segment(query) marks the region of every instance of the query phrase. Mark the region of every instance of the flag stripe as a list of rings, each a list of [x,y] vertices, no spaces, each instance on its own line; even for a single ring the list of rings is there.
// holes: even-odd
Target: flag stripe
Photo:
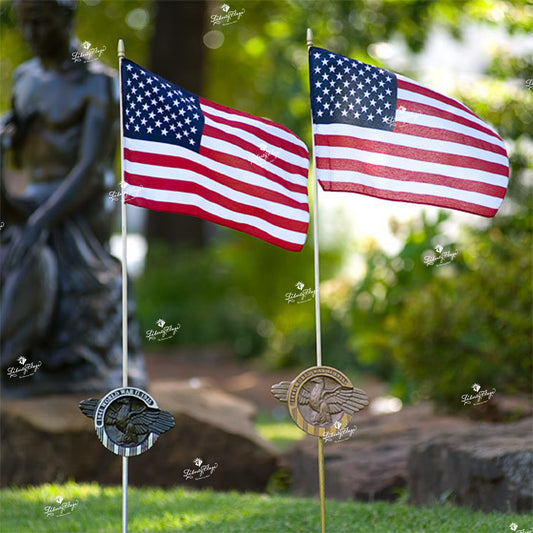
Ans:
[[[371,187],[376,190],[386,190],[412,194],[419,194],[440,197],[450,198],[458,200],[464,200],[470,203],[477,203],[485,207],[495,208],[502,200],[496,197],[471,191],[460,190],[449,187],[444,184],[437,184],[418,182],[405,181],[379,177],[362,174],[356,175],[358,184]],[[329,181],[333,183],[347,183],[350,176],[349,172],[328,170],[334,179],[324,181]],[[317,178],[321,180],[321,172],[317,170]]]
[[[468,113],[475,121],[480,120],[469,108],[459,102],[459,101],[430,89],[419,84],[415,81],[409,78],[399,75],[397,75],[398,90],[405,90],[410,92],[414,92],[427,97],[431,100],[439,101],[452,107],[454,107],[460,111]]]
[[[225,165],[223,161],[214,160],[213,157],[222,157],[231,146],[230,144],[224,145],[220,144],[218,151],[202,147],[202,152],[192,161],[203,167],[225,175],[227,179],[232,179],[245,185],[252,185],[258,187],[257,196],[261,196],[264,189],[268,189],[293,199],[298,203],[308,206],[307,197],[307,188],[279,179],[272,173],[268,172],[257,164],[238,159],[243,163],[241,167]],[[179,158],[190,159],[190,151],[185,148],[133,139],[125,139],[125,148],[128,152],[128,161],[159,165],[166,165],[181,164],[179,160],[171,159],[175,157]],[[215,142],[210,144],[217,146]],[[235,183],[236,188],[240,186]]]
[[[359,137],[355,138],[341,135],[327,136],[315,135],[315,142],[317,146],[330,144],[331,137],[334,137],[331,143],[340,148],[354,148],[365,151],[375,153],[406,158],[410,160],[434,163],[454,167],[465,167],[507,177],[507,168],[503,165],[485,161],[477,158],[418,148],[414,148],[409,146],[400,146],[374,140],[369,140]]]
[[[244,165],[250,165],[258,159],[250,157],[254,154],[254,145],[245,140],[243,136],[238,136],[231,133],[227,130],[225,131],[217,129],[206,122],[204,129],[204,133],[205,137],[203,146],[208,148],[215,147],[219,148],[222,147],[226,148],[238,142],[239,150],[232,150],[235,155],[227,153],[222,154],[229,165],[240,169]],[[305,181],[300,173],[301,167],[281,158],[277,161],[275,161],[277,169],[284,171],[283,176],[294,183],[286,185],[290,186],[298,184],[302,191],[305,187]],[[214,139],[221,142],[218,145],[210,141]],[[272,174],[270,179],[277,179],[276,175]],[[266,165],[270,162],[265,159],[264,161]],[[246,158],[240,157],[237,154],[246,156]]]
[[[503,176],[493,175],[476,169],[462,168],[460,174],[457,173],[456,167],[424,161],[411,160],[409,158],[371,152],[349,148],[341,148],[334,146],[322,146],[316,145],[316,155],[317,159],[324,158],[329,158],[334,160],[351,159],[371,164],[377,164],[400,170],[409,170],[448,177],[453,177],[458,176],[462,179],[484,182],[500,186],[506,184],[506,180]]]
[[[503,174],[506,174],[506,166],[507,158],[499,154],[495,154],[475,147],[471,147],[461,143],[457,143],[446,140],[436,140],[425,138],[423,142],[423,148],[421,148],[421,140],[417,136],[406,135],[401,128],[392,132],[342,124],[335,127],[337,139],[334,144],[341,146],[352,146],[360,149],[359,139],[372,142],[379,142],[390,148],[390,152],[393,156],[398,146],[402,148],[402,156],[406,149],[417,150],[418,159],[431,161],[435,158],[432,152],[473,158],[483,163],[488,162],[503,166]],[[331,130],[321,124],[316,130],[319,132]],[[351,138],[355,139],[354,143],[337,144]],[[383,149],[378,147],[378,151],[382,153]]]
[[[217,204],[197,195],[185,193],[171,192],[166,192],[143,188],[131,188],[131,194],[126,194],[126,203],[150,209],[192,215],[235,229],[248,233],[271,243],[289,250],[299,251],[305,242],[306,234],[282,229],[273,225],[262,219],[242,213],[236,214]]]
[[[277,192],[272,189],[251,184],[228,177],[227,174],[219,172],[213,168],[209,168],[197,162],[186,158],[174,156],[165,156],[162,161],[152,154],[140,152],[133,152],[126,150],[125,170],[128,175],[151,176],[186,181],[186,177],[195,180],[190,172],[196,172],[200,181],[205,178],[210,180],[211,186],[216,189],[221,187],[229,194],[245,194],[250,197],[250,201],[254,201],[254,198],[294,208],[303,212],[308,212],[307,205],[303,199],[299,202],[295,200],[294,196]],[[175,157],[172,161],[172,167],[165,166],[165,159],[169,157]]]
[[[509,163],[504,143],[490,127],[463,104],[429,89],[408,78],[312,46],[309,52],[312,112],[317,176],[324,190],[350,191],[388,199],[435,205],[493,217],[504,198],[508,183]]]
[[[394,131],[402,134],[429,139],[441,140],[453,142],[458,144],[467,145],[489,152],[503,156],[506,160],[507,157],[505,149],[501,147],[471,136],[448,130],[441,128],[424,126],[415,122],[418,119],[411,117],[412,122],[395,122]]]
[[[357,173],[361,176],[367,175],[371,176],[415,182],[428,183],[438,185],[445,185],[456,189],[476,192],[481,193],[499,198],[503,198],[506,191],[505,187],[497,186],[477,181],[460,179],[446,176],[408,170],[404,170],[396,168],[366,163],[351,159],[346,159],[316,158],[317,170],[323,170],[344,171],[346,174],[339,172],[332,173],[329,177],[330,181],[347,182],[350,176],[349,172]]]
[[[405,123],[413,125],[419,125],[433,129],[446,131],[451,138],[454,135],[465,135],[469,138],[474,137],[484,142],[488,143],[489,151],[495,151],[504,155],[507,154],[504,143],[499,139],[479,131],[446,119],[439,117],[412,112],[404,107],[396,111],[396,117],[393,131],[398,132],[401,130],[399,123]],[[426,135],[421,136],[426,138]]]
[[[192,215],[249,233],[288,250],[300,250],[305,242],[309,221],[307,184],[309,161],[306,145],[293,133],[279,124],[216,104],[192,94],[123,58],[121,62],[123,107],[125,199],[127,203],[151,209]]]
[[[260,202],[244,195],[233,192],[233,200],[226,200],[226,191],[219,192],[202,184],[210,180],[171,180],[164,178],[128,174],[128,184],[148,189],[163,191],[170,191],[194,194],[207,199],[212,202],[224,206],[227,210],[236,213],[242,213],[264,219],[268,218],[270,222],[281,228],[293,231],[305,231],[306,223],[303,213],[292,209],[282,208],[271,202]],[[187,176],[195,177],[193,172],[183,172]]]
[[[491,130],[482,126],[471,120],[455,114],[451,112],[440,109],[430,105],[398,98],[398,105],[404,105],[408,111],[416,113],[424,114],[446,119],[455,123],[461,124],[470,128],[489,135],[492,135]]]
[[[176,158],[173,162],[173,167],[162,165],[156,160],[152,162],[156,164],[138,163],[128,160],[125,169],[128,174],[142,176],[152,176],[169,180],[167,186],[172,187],[171,181],[191,181],[199,183],[220,193],[224,193],[234,198],[238,198],[242,201],[247,201],[256,206],[262,204],[269,209],[275,210],[294,211],[293,216],[304,220],[308,215],[305,204],[295,202],[293,198],[275,193],[269,194],[269,191],[264,189],[266,195],[261,195],[257,187],[241,186],[240,182],[233,180],[233,183],[222,174],[184,158],[180,160]],[[267,194],[272,198],[266,199]]]
[[[247,138],[257,146],[262,141],[278,148],[283,149],[288,156],[296,161],[301,165],[308,159],[308,154],[305,148],[299,144],[295,144],[293,139],[279,137],[269,131],[264,124],[250,124],[245,122],[228,119],[224,116],[215,114],[209,111],[209,106],[205,105],[201,107],[206,117],[212,122],[212,125],[220,127],[225,126],[227,131],[233,131]]]
[[[324,190],[353,192],[383,199],[395,201],[401,201],[420,204],[432,205],[461,211],[487,217],[493,217],[496,213],[498,208],[493,208],[452,198],[422,194],[380,189],[367,185],[358,184],[351,181],[344,183],[340,182],[336,183],[325,181],[323,186]]]
[[[292,151],[298,155],[308,160],[309,156],[307,148],[304,142],[295,135],[292,131],[285,127],[265,119],[247,114],[204,99],[200,97],[199,100],[203,110],[206,114],[212,118],[218,117],[229,120],[233,120],[244,125],[250,125],[281,139],[291,142],[295,147]]]

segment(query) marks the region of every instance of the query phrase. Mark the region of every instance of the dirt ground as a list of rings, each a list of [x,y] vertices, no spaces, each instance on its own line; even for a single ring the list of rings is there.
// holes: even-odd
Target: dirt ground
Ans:
[[[186,380],[204,380],[225,391],[250,401],[262,411],[270,412],[280,404],[270,393],[270,386],[283,380],[290,381],[304,369],[271,370],[265,369],[255,362],[248,363],[234,360],[224,349],[185,349],[181,348],[166,352],[149,352],[145,354],[147,371],[151,381]],[[364,389],[370,398],[374,398],[385,393],[386,388],[384,384],[375,379],[365,378],[363,382],[353,384],[354,386]],[[312,360],[308,366],[314,366]]]

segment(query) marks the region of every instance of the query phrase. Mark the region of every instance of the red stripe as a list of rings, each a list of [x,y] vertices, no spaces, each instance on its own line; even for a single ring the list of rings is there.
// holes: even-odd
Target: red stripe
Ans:
[[[373,153],[378,153],[422,161],[459,167],[475,169],[492,173],[498,175],[502,175],[508,178],[508,167],[495,163],[484,161],[477,158],[466,156],[462,156],[430,150],[394,145],[379,141],[362,139],[354,136],[329,135],[315,134],[315,143],[317,146],[340,147],[354,148]]]
[[[299,202],[292,198],[262,186],[254,185],[237,180],[209,168],[195,161],[189,159],[176,156],[167,156],[172,158],[172,168],[188,170],[199,174],[215,181],[234,190],[248,194],[261,199],[267,200],[299,209],[308,210],[308,204]],[[128,161],[149,164],[156,164],[158,155],[148,153],[133,151],[126,149],[124,159]]]
[[[162,211],[189,215],[204,219],[230,228],[239,230],[252,235],[265,241],[290,251],[300,251],[303,247],[303,243],[302,245],[283,240],[275,237],[253,226],[240,223],[217,216],[196,206],[153,201],[126,195],[125,202],[129,204],[158,211]]]
[[[258,147],[254,144],[247,141],[236,135],[224,131],[215,127],[205,124],[203,131],[203,137],[209,137],[221,140],[237,146],[249,152],[251,157],[252,156],[258,157]],[[306,179],[308,171],[307,168],[290,163],[282,158],[276,158],[278,157],[272,159],[271,163],[281,169],[289,173],[299,175]],[[250,161],[247,161],[249,166]],[[239,169],[242,166],[238,165]]]
[[[414,92],[439,101],[454,107],[471,115],[479,119],[479,117],[463,104],[452,98],[434,91],[426,87],[417,84],[416,82],[404,80],[397,77],[397,87],[409,91]]]
[[[480,193],[499,198],[504,198],[507,188],[478,181],[473,181],[434,174],[400,169],[366,163],[354,160],[334,158],[336,159],[318,157],[316,160],[317,169],[350,171],[357,172],[370,176],[392,179],[400,181],[425,183],[450,187],[455,189]]]
[[[286,181],[267,171],[262,167],[246,160],[218,152],[214,150],[201,147],[200,152],[201,154],[218,162],[229,165],[234,167],[241,168],[246,171],[261,175],[279,184],[289,191],[307,195],[307,187],[294,184]],[[124,159],[129,161],[134,162],[173,168],[186,168],[184,161],[190,161],[178,156],[156,154],[145,152],[138,152],[127,149],[124,149]],[[197,164],[200,168],[208,168],[202,165]],[[248,171],[243,163],[246,163],[249,167]],[[194,167],[191,161],[191,169]],[[241,162],[240,166],[235,163]]]
[[[259,127],[232,120],[227,119],[209,112],[203,109],[204,115],[208,117],[212,120],[218,123],[234,127],[245,131],[254,135],[263,140],[271,145],[295,154],[296,155],[308,159],[309,155],[306,147],[295,144],[282,138],[267,132]],[[273,123],[271,125],[275,127],[279,126]],[[255,145],[254,149],[258,149]]]
[[[200,104],[207,105],[212,107],[220,111],[230,114],[237,115],[260,122],[267,125],[273,126],[282,130],[283,130],[298,139],[299,139],[291,130],[284,126],[273,121],[248,114],[244,112],[233,109],[220,104],[215,103],[206,99],[199,97]]]
[[[388,200],[430,205],[458,210],[487,217],[492,217],[496,214],[497,209],[487,207],[458,200],[436,196],[390,191],[353,183],[324,182],[320,179],[320,184],[325,191],[340,191],[357,193]]]
[[[446,129],[429,126],[418,125],[400,121],[396,121],[394,125],[394,132],[437,140],[441,140],[460,144],[470,146],[507,157],[507,153],[504,146],[496,145],[472,136]]]
[[[127,183],[152,189],[167,191],[172,191],[195,194],[208,201],[235,212],[256,217],[261,219],[277,227],[297,232],[303,233],[307,232],[308,223],[294,220],[294,219],[275,214],[265,209],[233,200],[226,196],[216,192],[196,183],[188,181],[181,181],[135,175],[129,173],[125,173]]]
[[[445,119],[453,122],[458,123],[477,130],[501,140],[499,136],[490,129],[470,120],[439,108],[417,102],[413,102],[408,100],[398,99],[397,102],[397,107],[404,106],[406,111],[415,113],[419,113]]]

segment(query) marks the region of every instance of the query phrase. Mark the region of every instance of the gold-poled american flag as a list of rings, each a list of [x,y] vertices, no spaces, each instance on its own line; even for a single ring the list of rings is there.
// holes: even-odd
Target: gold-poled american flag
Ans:
[[[495,215],[503,200],[508,183],[509,162],[504,142],[493,129],[461,103],[423,86],[409,78],[312,46],[309,51],[310,88],[317,177],[324,190],[355,192],[385,199],[425,204],[454,209],[489,217]]]

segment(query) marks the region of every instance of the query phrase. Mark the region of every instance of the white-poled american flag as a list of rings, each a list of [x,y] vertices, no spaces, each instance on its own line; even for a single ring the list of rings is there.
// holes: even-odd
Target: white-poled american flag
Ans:
[[[455,100],[429,89],[406,77],[312,46],[309,53],[312,116],[316,155],[317,178],[324,190],[355,192],[386,199],[433,205],[490,217],[495,215],[504,197],[508,183],[509,163],[504,142],[491,128],[465,106]]]
[[[188,92],[124,58],[121,63],[123,108],[125,203],[151,209],[191,215],[242,231],[289,250],[299,251],[305,243],[309,220],[307,184],[309,157],[305,144],[292,132],[279,124],[216,104]]]

